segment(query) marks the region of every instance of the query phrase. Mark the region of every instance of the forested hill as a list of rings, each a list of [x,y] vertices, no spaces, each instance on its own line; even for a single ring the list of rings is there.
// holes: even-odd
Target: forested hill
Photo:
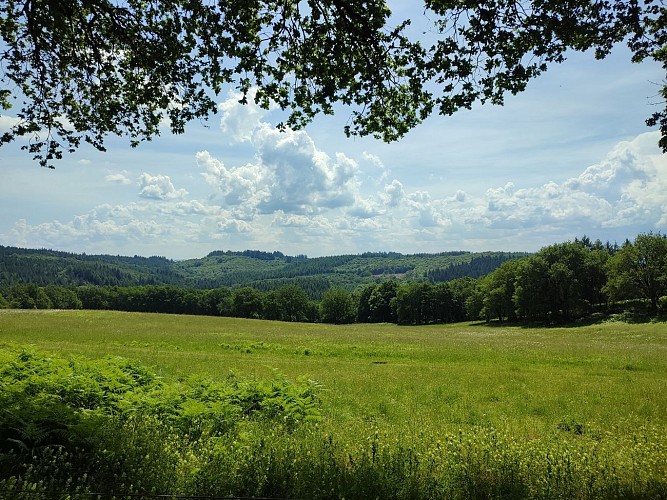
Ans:
[[[197,288],[237,287],[250,285],[261,290],[270,290],[286,284],[297,284],[314,295],[334,285],[352,290],[362,284],[388,279],[437,282],[465,276],[475,278],[490,273],[503,262],[527,255],[523,253],[489,252],[480,253],[464,252],[450,252],[408,255],[392,252],[382,252],[310,258],[304,255],[288,256],[280,252],[242,251],[215,251],[203,258],[177,261],[159,257],[92,255],[47,250],[26,249],[0,246],[0,286],[22,283],[68,285],[106,285],[129,286],[166,284]]]

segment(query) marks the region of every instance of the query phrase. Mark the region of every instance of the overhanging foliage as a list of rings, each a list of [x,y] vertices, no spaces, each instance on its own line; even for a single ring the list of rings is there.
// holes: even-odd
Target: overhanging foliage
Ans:
[[[413,36],[408,28],[410,21],[393,18],[384,0],[357,2],[346,0],[255,0],[247,2],[211,2],[204,0],[79,0],[65,3],[58,0],[8,0],[0,3],[0,107],[19,106],[16,124],[0,138],[0,145],[24,136],[30,140],[26,148],[42,166],[51,166],[65,151],[74,152],[84,141],[103,151],[108,135],[126,136],[134,146],[159,134],[161,122],[167,122],[172,133],[183,133],[188,121],[206,118],[217,110],[216,95],[227,86],[241,91],[243,103],[251,96],[265,109],[275,103],[289,114],[282,126],[303,127],[319,113],[332,114],[336,104],[351,106],[351,117],[344,130],[347,135],[373,135],[386,141],[397,140],[434,111],[446,116],[481,101],[502,104],[506,93],[522,92],[530,80],[546,70],[549,64],[563,62],[568,50],[594,50],[598,58],[604,58],[619,42],[627,41],[634,62],[652,59],[665,65],[667,61],[665,20],[667,9],[659,0],[634,1],[544,0],[537,1],[491,0],[484,2],[424,0],[424,19],[434,34],[434,41]],[[646,122],[661,126],[661,146],[667,150],[667,110],[660,108]]]

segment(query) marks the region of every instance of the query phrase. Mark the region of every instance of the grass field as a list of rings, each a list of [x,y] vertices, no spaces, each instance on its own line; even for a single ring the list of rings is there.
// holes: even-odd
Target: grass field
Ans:
[[[337,326],[314,324],[296,324],[211,317],[81,311],[0,311],[0,345],[27,345],[62,354],[76,354],[91,358],[115,355],[141,360],[168,381],[199,374],[221,379],[231,372],[268,378],[275,369],[289,379],[305,376],[320,382],[323,419],[316,432],[333,437],[343,448],[358,450],[378,435],[386,447],[411,447],[424,464],[434,449],[454,439],[471,444],[465,453],[472,463],[486,464],[491,472],[500,460],[532,461],[537,470],[548,470],[551,457],[562,466],[563,453],[574,453],[582,475],[585,467],[593,467],[587,476],[614,474],[621,478],[621,486],[614,487],[618,497],[667,497],[667,323],[631,324],[613,322],[568,328],[533,328],[464,324],[405,327],[385,324]],[[490,446],[505,458],[473,457],[476,439],[490,454]],[[579,498],[607,496],[611,490],[591,487],[590,494],[578,493]],[[529,496],[546,495],[532,482]],[[585,458],[588,452],[596,454],[596,459]],[[601,473],[602,464],[612,469]]]

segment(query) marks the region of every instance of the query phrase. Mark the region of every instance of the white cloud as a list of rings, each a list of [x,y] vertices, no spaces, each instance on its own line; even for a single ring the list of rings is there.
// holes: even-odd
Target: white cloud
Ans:
[[[177,216],[198,216],[215,215],[219,213],[220,211],[219,207],[206,205],[197,200],[193,200],[191,201],[178,201],[178,202],[165,205],[160,205],[157,209],[159,213]]]
[[[458,202],[465,202],[467,198],[467,196],[465,192],[461,190],[457,190],[456,195],[455,193],[454,199]]]
[[[404,198],[405,194],[402,183],[395,178],[390,184],[386,185],[384,189],[385,193],[384,199],[386,206],[391,207],[396,207],[400,205]]]
[[[321,216],[309,216],[293,214],[276,213],[273,220],[273,225],[285,228],[297,228],[301,230],[307,230],[308,234],[325,234],[330,236],[336,233],[336,221],[327,217]]]
[[[362,183],[358,161],[343,154],[328,154],[318,148],[306,132],[288,130],[282,133],[264,124],[252,134],[256,155],[250,163],[229,167],[204,150],[196,155],[203,177],[193,179],[211,194],[198,200],[187,200],[185,189],[176,189],[168,176],[143,173],[139,180],[141,200],[124,204],[103,204],[66,222],[56,221],[32,224],[20,219],[0,239],[8,245],[57,247],[89,252],[91,248],[138,244],[163,246],[151,252],[159,255],[180,247],[191,253],[193,248],[258,248],[313,255],[362,252],[367,250],[438,251],[445,249],[485,249],[528,250],[583,234],[614,240],[619,233],[631,238],[640,231],[667,228],[667,158],[656,150],[656,134],[646,134],[618,145],[598,163],[582,169],[580,174],[561,182],[548,181],[536,186],[519,186],[514,182],[487,189],[485,193],[476,197],[454,187],[451,192],[437,197],[425,189],[409,189],[409,181],[394,179],[379,190],[374,179]],[[124,183],[129,175],[125,172],[108,174],[106,181]]]
[[[438,238],[444,230],[470,234],[483,228],[494,231],[533,228],[537,231],[584,231],[588,228],[623,227],[652,219],[657,228],[666,221],[665,161],[655,148],[656,134],[644,134],[631,141],[620,143],[599,163],[584,169],[580,175],[559,183],[549,181],[540,186],[519,188],[511,181],[502,186],[488,188],[484,196],[474,197],[459,189],[444,198],[435,198],[426,190],[407,191],[402,181],[395,179],[375,196],[363,195],[359,163],[339,152],[334,159],[319,149],[305,131],[278,131],[251,112],[240,122],[247,124],[245,136],[256,148],[256,161],[239,167],[226,168],[221,162],[204,152],[197,158],[206,170],[205,177],[225,206],[251,219],[259,214],[281,213],[300,217],[298,225],[295,218],[283,220],[283,228],[289,220],[290,227],[311,227],[304,220],[325,215],[333,220],[340,215],[339,208],[349,217],[374,222],[373,230],[380,231],[398,223],[421,239]],[[375,167],[376,175],[369,176],[371,183],[382,182],[390,172],[376,155],[365,152],[360,157]]]
[[[260,166],[264,170],[265,189],[268,195],[257,204],[261,212],[268,213],[280,210],[290,213],[318,213],[323,210],[353,205],[356,189],[355,174],[358,167],[356,163],[342,154],[337,154],[334,160],[317,148],[308,134],[304,131],[287,130],[283,132],[265,124],[255,135],[254,141]]]
[[[154,220],[140,220],[136,219],[125,223],[109,219],[103,220],[97,218],[94,210],[87,214],[75,217],[72,221],[65,223],[58,221],[34,225],[30,225],[24,220],[18,220],[9,232],[16,244],[31,246],[42,246],[52,248],[58,248],[69,247],[72,241],[76,241],[80,245],[97,241],[102,242],[112,240],[140,240],[162,238],[169,233],[168,229]]]
[[[104,178],[106,182],[114,183],[123,185],[127,185],[131,184],[131,180],[125,175],[121,173],[116,173],[114,174],[109,174]],[[82,160],[79,162],[86,161],[88,160]]]
[[[8,132],[11,128],[20,123],[20,119],[12,116],[4,115],[0,114],[0,132]]]
[[[208,151],[202,151],[196,154],[197,164],[206,170],[203,174],[206,181],[214,191],[214,197],[221,199],[226,206],[236,206],[246,204],[256,205],[263,197],[262,188],[264,173],[259,166],[250,164],[241,167],[230,169],[226,168],[223,162],[211,156]]]
[[[239,167],[226,167],[223,162],[213,157],[205,150],[197,154],[197,162],[206,171],[202,174],[214,191],[214,198],[220,200],[226,207],[237,207],[245,212],[274,213],[279,211],[296,214],[315,214],[343,207],[353,207],[358,194],[358,163],[339,152],[333,158],[317,148],[307,132],[290,130],[280,131],[264,123],[253,135],[253,143],[256,148],[256,161]]]
[[[230,92],[229,97],[227,100],[219,104],[218,108],[221,113],[220,128],[227,139],[231,142],[246,142],[251,140],[255,130],[261,126],[261,120],[269,111],[262,108],[255,103],[256,89],[251,89],[248,94],[246,105],[240,102],[243,97],[242,93],[238,92]]]
[[[359,197],[355,202],[355,204],[346,211],[348,215],[362,219],[370,219],[379,216],[383,213],[378,206],[374,199],[370,198],[363,199]]]
[[[607,156],[603,161],[589,167],[580,175],[565,182],[564,187],[574,190],[584,191],[608,198],[618,198],[632,185],[642,186],[655,175],[655,167],[648,151],[642,151],[642,136],[634,141],[620,143]]]
[[[371,163],[380,173],[380,177],[377,177],[377,182],[380,183],[386,180],[390,173],[390,172],[379,157],[373,154],[366,152],[362,152],[362,158],[367,161]],[[375,175],[371,177],[376,177]]]
[[[657,133],[639,135],[635,140],[620,143],[599,163],[588,167],[577,177],[571,178],[560,184],[549,182],[538,188],[515,189],[511,183],[502,188],[488,189],[486,196],[488,210],[486,215],[494,225],[521,224],[525,226],[545,224],[573,225],[577,227],[620,227],[636,225],[650,225],[658,228],[667,203],[667,158],[656,150]]]
[[[43,247],[87,252],[96,251],[105,253],[119,252],[129,243],[157,247],[152,253],[163,255],[179,246],[185,248],[215,232],[217,223],[223,215],[218,207],[209,207],[195,200],[192,201],[168,201],[164,204],[155,204],[151,202],[135,202],[124,205],[100,205],[83,214],[74,216],[69,222],[62,222],[58,220],[30,225],[25,219],[18,220],[8,232],[0,237],[14,245],[33,247]]]
[[[227,219],[219,222],[218,221],[217,228],[220,232],[227,233],[248,233],[252,231],[252,226],[248,223],[244,221],[235,219]]]
[[[184,189],[180,189],[176,190],[171,181],[170,176],[160,175],[154,176],[145,172],[139,177],[139,187],[141,188],[139,196],[143,198],[162,200],[168,200],[182,198],[187,195],[187,191]]]

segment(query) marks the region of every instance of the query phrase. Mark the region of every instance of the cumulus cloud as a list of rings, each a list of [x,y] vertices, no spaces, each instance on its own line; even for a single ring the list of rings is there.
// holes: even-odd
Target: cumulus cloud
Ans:
[[[417,217],[419,228],[429,228],[448,225],[449,221],[444,214],[443,205],[441,201],[437,200],[432,200],[429,193],[422,191],[417,191],[408,195],[407,203],[413,214]]]
[[[101,253],[127,253],[127,245],[154,248],[149,253],[162,255],[180,250],[187,252],[196,244],[214,239],[223,232],[233,232],[240,233],[248,229],[242,221],[235,221],[232,215],[214,206],[208,206],[198,201],[174,201],[159,204],[143,201],[120,205],[102,204],[83,214],[73,216],[69,221],[62,222],[57,220],[30,225],[25,219],[18,220],[5,234],[0,235],[6,241],[11,241],[13,245],[65,249],[76,251],[97,251]]]
[[[255,140],[259,162],[258,166],[263,170],[265,183],[262,187],[267,194],[257,205],[261,212],[268,213],[278,210],[290,213],[317,213],[323,210],[347,206],[354,203],[356,189],[355,176],[358,166],[355,161],[338,152],[334,160],[316,147],[313,141],[305,131],[280,131],[266,124],[256,133]]]
[[[285,228],[294,228],[303,230],[307,230],[309,234],[326,234],[330,235],[335,234],[337,227],[337,223],[335,219],[322,216],[309,216],[294,214],[287,214],[279,212],[275,214],[273,221],[273,225]]]
[[[657,228],[664,227],[663,219],[667,202],[667,159],[657,151],[655,133],[641,135],[633,140],[620,143],[599,163],[585,168],[581,174],[562,183],[548,182],[539,187],[518,189],[510,182],[505,187],[488,189],[486,193],[487,210],[484,216],[490,225],[499,227],[553,225],[564,227],[568,225],[581,228],[630,227],[634,225],[647,225]]]
[[[257,128],[261,126],[262,119],[269,111],[262,108],[255,103],[256,89],[251,89],[248,94],[246,104],[242,104],[243,94],[239,92],[230,92],[228,99],[218,105],[218,108],[221,114],[220,127],[226,138],[231,142],[246,142],[251,140],[254,132]]]
[[[235,206],[245,204],[255,205],[268,194],[263,192],[262,186],[264,182],[263,178],[265,174],[259,166],[251,164],[229,169],[225,167],[223,162],[211,156],[208,151],[203,151],[196,154],[197,164],[205,170],[202,174],[208,184],[213,190],[213,198],[219,198],[226,206]]]
[[[192,200],[190,201],[179,201],[172,204],[159,206],[157,210],[160,213],[179,216],[188,216],[193,215],[197,216],[214,215],[219,213],[219,207],[207,205],[197,200]]]
[[[656,149],[657,135],[648,133],[617,145],[595,165],[583,166],[580,174],[561,182],[550,181],[531,186],[508,182],[501,186],[488,186],[483,195],[473,196],[455,187],[440,196],[423,189],[410,189],[410,179],[394,179],[379,186],[374,179],[364,181],[359,162],[369,161],[369,157],[356,158],[321,150],[306,131],[279,131],[262,122],[252,130],[251,141],[256,155],[240,165],[229,165],[204,150],[195,156],[203,175],[197,179],[210,196],[190,201],[186,189],[177,189],[168,176],[143,173],[138,182],[141,198],[133,203],[100,205],[65,222],[55,221],[32,224],[20,219],[1,239],[8,244],[68,248],[75,242],[81,252],[86,242],[109,243],[148,242],[173,248],[180,241],[183,248],[258,248],[308,254],[363,252],[367,250],[438,251],[445,249],[534,249],[555,241],[563,241],[585,233],[603,239],[615,239],[618,233],[630,237],[643,230],[667,230],[667,158]],[[110,173],[105,181],[127,184],[127,173]]]
[[[348,215],[362,219],[370,219],[378,216],[382,214],[382,211],[373,198],[358,198],[353,206],[350,207],[347,211]]]
[[[564,187],[574,191],[585,191],[602,197],[618,199],[632,185],[643,187],[651,178],[655,177],[655,168],[651,159],[650,155],[643,155],[641,151],[641,139],[633,142],[624,142],[619,144],[600,163],[590,166],[579,176],[568,180],[564,183]]]
[[[396,207],[400,205],[404,198],[405,194],[402,183],[395,178],[391,183],[385,186],[384,191],[384,201],[386,206],[391,207]]]
[[[109,174],[104,178],[106,182],[114,183],[116,184],[127,185],[131,184],[131,180],[125,175],[121,173],[115,173],[113,174]],[[80,160],[83,161],[85,160]]]
[[[318,149],[307,132],[290,130],[280,131],[265,123],[253,134],[253,143],[256,149],[256,162],[236,167],[228,167],[205,151],[197,153],[197,162],[204,171],[203,176],[213,191],[213,197],[227,207],[237,207],[247,211],[268,214],[279,212],[298,214],[316,214],[342,207],[353,207],[358,196],[358,163],[340,152],[333,157]]]
[[[236,219],[227,219],[218,222],[217,227],[218,230],[224,233],[247,233],[251,231],[252,227],[250,224],[244,221]]]
[[[380,175],[378,176],[372,176],[377,178],[378,183],[385,181],[389,175],[389,171],[384,164],[381,159],[377,156],[367,152],[362,152],[362,158],[370,163],[379,171]]]
[[[140,191],[139,196],[143,198],[159,200],[167,200],[183,198],[187,195],[187,191],[184,189],[175,189],[169,176],[161,175],[152,175],[145,172],[139,177],[139,183]]]
[[[169,232],[167,228],[154,220],[145,220],[135,219],[128,221],[118,221],[111,219],[98,219],[95,209],[87,214],[75,216],[72,221],[66,222],[55,221],[33,225],[28,224],[26,220],[18,220],[9,232],[16,244],[31,246],[41,246],[55,248],[61,248],[65,246],[64,242],[76,241],[79,245],[96,241],[107,242],[111,240],[141,240],[163,238]]]
[[[486,210],[483,216],[488,225],[495,227],[528,227],[549,224],[586,223],[607,218],[611,216],[609,203],[605,200],[580,191],[570,191],[553,182],[549,182],[537,188],[515,189],[513,185],[487,190],[486,195]]]

